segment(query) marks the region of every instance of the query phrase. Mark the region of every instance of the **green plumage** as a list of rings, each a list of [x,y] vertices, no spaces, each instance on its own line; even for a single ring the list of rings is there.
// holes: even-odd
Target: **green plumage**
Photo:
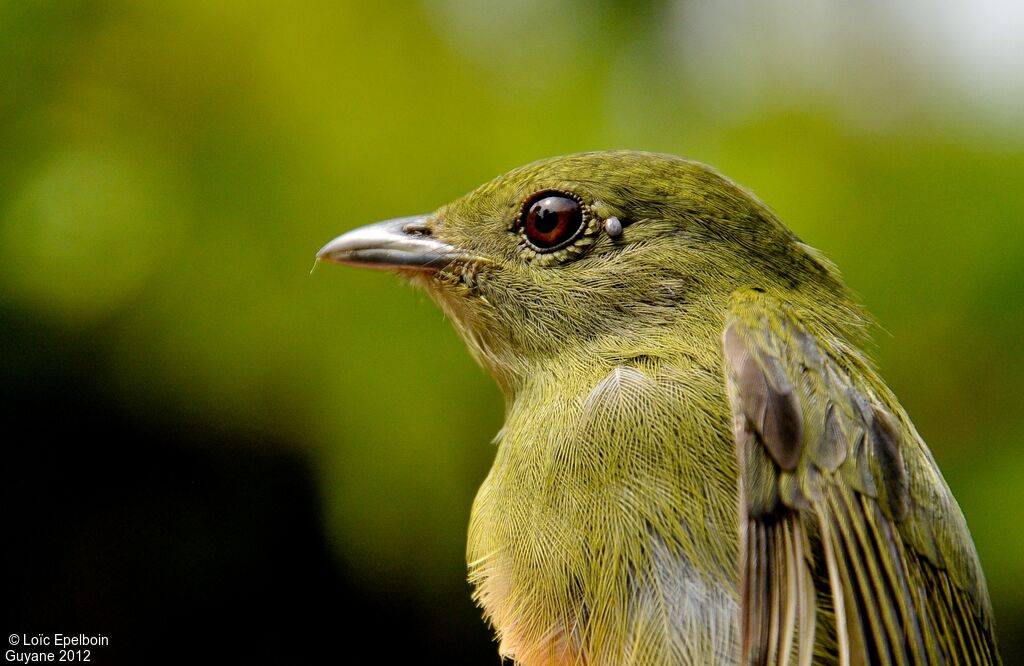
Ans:
[[[855,663],[996,663],[997,659],[987,590],[967,528],[924,443],[861,351],[867,320],[829,263],[793,235],[753,195],[707,167],[670,156],[608,151],[557,158],[518,168],[414,223],[390,224],[386,241],[341,236],[320,257],[400,270],[432,295],[506,395],[507,411],[493,466],[475,501],[469,533],[468,563],[478,602],[500,637],[502,653],[524,664],[616,664]],[[524,216],[535,193],[559,192],[581,203],[579,230],[563,248],[539,252],[524,229]],[[601,226],[611,216],[622,222],[620,228]]]

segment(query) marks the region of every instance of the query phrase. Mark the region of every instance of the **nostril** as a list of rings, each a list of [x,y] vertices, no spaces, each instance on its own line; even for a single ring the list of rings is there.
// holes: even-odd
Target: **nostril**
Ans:
[[[424,221],[417,220],[409,223],[403,227],[403,232],[410,235],[425,236],[432,236],[432,231],[428,224]]]

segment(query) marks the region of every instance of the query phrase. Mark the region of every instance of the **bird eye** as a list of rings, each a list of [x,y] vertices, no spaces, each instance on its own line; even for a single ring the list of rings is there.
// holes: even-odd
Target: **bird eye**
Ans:
[[[536,194],[527,201],[523,208],[521,229],[527,241],[539,252],[546,252],[560,248],[575,238],[583,227],[583,212],[580,202],[572,196],[558,192],[547,191]]]

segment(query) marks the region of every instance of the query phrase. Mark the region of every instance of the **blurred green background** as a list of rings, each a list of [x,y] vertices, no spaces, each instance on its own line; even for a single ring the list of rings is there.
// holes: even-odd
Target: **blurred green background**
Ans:
[[[4,574],[9,631],[95,630],[113,637],[106,659],[131,663],[150,645],[172,662],[200,644],[223,652],[225,621],[260,659],[298,649],[329,655],[339,639],[380,638],[383,655],[472,663],[498,662],[464,580],[464,539],[471,499],[490,462],[503,410],[499,394],[428,299],[388,274],[324,266],[309,274],[317,248],[343,230],[381,219],[430,211],[510,168],[543,157],[585,150],[633,148],[675,153],[710,163],[759,194],[804,239],[834,260],[880,322],[875,357],[932,450],[967,517],[988,577],[1005,654],[1024,651],[1024,398],[1024,344],[1024,8],[1011,2],[802,3],[539,0],[404,2],[0,1],[0,310],[6,455],[3,505],[11,516]],[[186,646],[179,633],[206,627]],[[363,615],[355,624],[340,614],[354,608]]]

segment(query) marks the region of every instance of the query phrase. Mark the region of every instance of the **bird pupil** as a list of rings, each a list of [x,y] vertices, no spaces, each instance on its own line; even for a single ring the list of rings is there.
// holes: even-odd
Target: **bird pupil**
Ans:
[[[542,202],[542,207],[539,211],[535,219],[535,226],[538,232],[544,234],[548,234],[556,228],[559,222],[560,213],[545,206],[544,207]]]

